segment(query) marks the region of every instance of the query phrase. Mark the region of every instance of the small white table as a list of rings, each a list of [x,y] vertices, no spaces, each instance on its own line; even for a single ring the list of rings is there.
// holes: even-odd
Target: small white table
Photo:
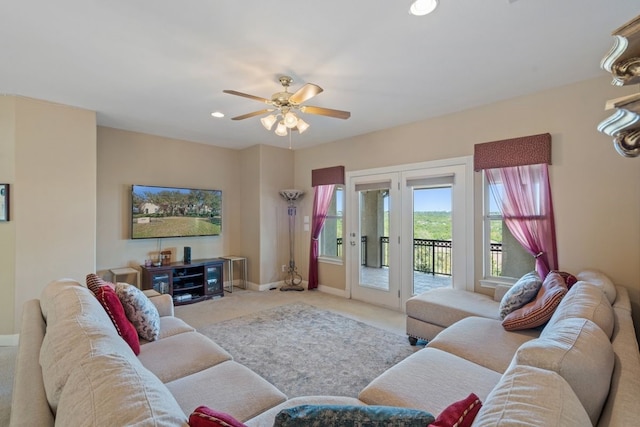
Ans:
[[[114,283],[118,283],[118,276],[122,276],[135,275],[135,283],[134,283],[137,288],[140,288],[140,274],[138,270],[130,267],[126,267],[124,268],[115,268],[109,270],[112,275],[112,279]]]
[[[233,291],[234,278],[233,277],[234,266],[234,262],[239,262],[242,272],[242,277],[243,289],[247,289],[247,261],[246,257],[236,256],[230,255],[219,257],[228,262],[229,280],[229,285],[228,292],[232,293]]]

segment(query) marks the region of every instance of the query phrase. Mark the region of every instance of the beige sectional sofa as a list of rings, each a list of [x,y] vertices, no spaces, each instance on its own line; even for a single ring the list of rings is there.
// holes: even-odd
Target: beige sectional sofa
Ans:
[[[572,287],[544,328],[517,332],[506,332],[497,318],[473,316],[462,317],[433,337],[429,344],[376,378],[356,397],[310,396],[290,399],[249,369],[233,361],[226,351],[174,316],[170,297],[152,297],[161,314],[161,339],[143,344],[138,358],[116,333],[110,320],[89,290],[75,281],[55,281],[44,290],[40,300],[28,301],[24,310],[11,418],[11,426],[84,425],[186,425],[189,413],[201,404],[230,414],[251,427],[272,426],[276,414],[282,409],[303,404],[374,405],[400,406],[426,410],[437,415],[449,405],[474,393],[479,396],[483,404],[473,426],[511,425],[612,426],[634,426],[640,417],[640,408],[634,401],[640,394],[640,356],[632,321],[628,294],[623,287],[614,287],[613,306],[598,284],[580,282]]]
[[[161,316],[160,340],[142,343],[140,353],[137,357],[116,331],[110,319],[98,301],[86,287],[72,280],[61,280],[50,283],[43,291],[40,300],[29,300],[24,307],[11,414],[10,426],[94,426],[122,426],[133,425],[176,426],[187,425],[188,416],[198,405],[206,405],[234,415],[237,419],[247,420],[286,400],[285,395],[257,374],[233,360],[229,353],[180,319],[173,316],[173,304],[169,295],[151,297]]]

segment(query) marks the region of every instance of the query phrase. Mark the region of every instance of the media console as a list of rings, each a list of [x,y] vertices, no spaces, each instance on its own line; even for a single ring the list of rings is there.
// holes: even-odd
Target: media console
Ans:
[[[141,265],[142,277],[142,290],[152,289],[162,294],[171,294],[175,305],[187,304],[224,296],[223,281],[223,272],[224,260],[220,258],[193,260],[189,263],[177,262],[166,265],[148,267]]]

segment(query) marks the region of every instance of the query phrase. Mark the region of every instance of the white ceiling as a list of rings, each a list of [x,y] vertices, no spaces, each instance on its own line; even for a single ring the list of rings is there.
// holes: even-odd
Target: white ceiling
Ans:
[[[442,0],[434,14],[419,18],[408,14],[409,0],[242,0],[1,0],[0,5],[0,93],[37,98],[96,111],[100,125],[239,149],[257,144],[287,147],[289,141],[263,129],[258,117],[235,122],[228,118],[265,108],[260,102],[223,93],[226,88],[267,98],[281,89],[278,78],[282,74],[293,76],[292,92],[308,81],[320,85],[325,91],[305,104],[350,111],[352,115],[348,121],[314,115],[303,115],[311,127],[305,134],[292,136],[294,147],[306,147],[429,118],[606,74],[598,65],[613,43],[611,32],[640,13],[640,0]],[[218,109],[227,117],[214,120],[209,114]]]

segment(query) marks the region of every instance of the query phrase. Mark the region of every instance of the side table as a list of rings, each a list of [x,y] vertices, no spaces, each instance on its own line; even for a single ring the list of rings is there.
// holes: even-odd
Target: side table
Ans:
[[[118,282],[118,276],[122,276],[135,275],[135,283],[134,283],[137,288],[140,288],[140,274],[138,270],[130,267],[126,267],[124,268],[115,268],[109,270],[112,275],[112,280],[114,283]]]
[[[228,256],[219,257],[228,263],[229,279],[229,287],[228,292],[232,293],[233,291],[234,278],[233,274],[234,268],[234,262],[240,263],[240,267],[242,271],[242,277],[243,289],[247,289],[247,261],[246,257],[228,255]]]

